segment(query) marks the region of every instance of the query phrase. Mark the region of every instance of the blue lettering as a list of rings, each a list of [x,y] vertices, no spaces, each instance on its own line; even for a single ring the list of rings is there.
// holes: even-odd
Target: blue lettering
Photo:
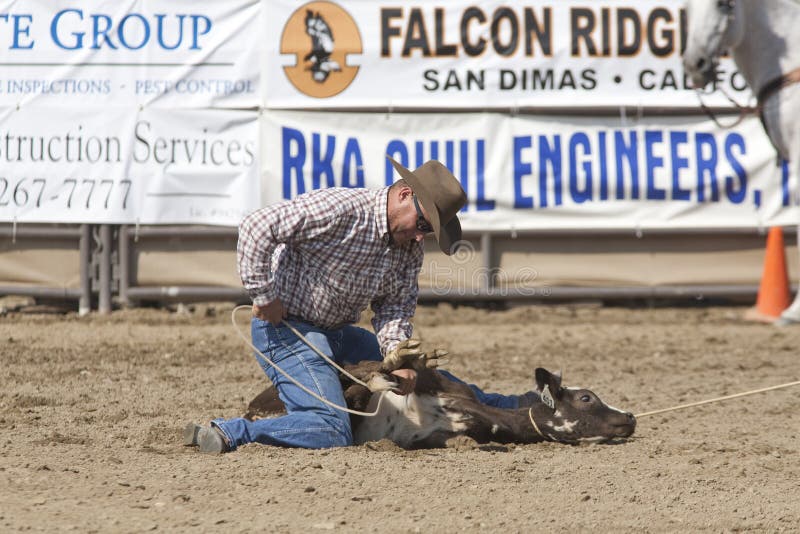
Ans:
[[[639,188],[638,144],[638,139],[634,131],[629,132],[630,143],[626,144],[622,131],[615,131],[615,160],[617,172],[616,191],[616,197],[619,201],[625,198],[624,170],[623,157],[627,162],[627,167],[629,171],[631,180],[631,199],[638,199],[640,195]]]
[[[417,168],[424,164],[427,160],[433,159],[438,160],[439,146],[439,142],[434,140],[428,142],[429,150],[429,156],[426,158],[425,151],[425,141],[420,140],[414,142],[415,160],[415,165]]]
[[[647,167],[647,190],[646,199],[651,200],[662,200],[666,198],[666,193],[664,189],[657,188],[655,184],[655,169],[663,167],[663,158],[656,156],[653,152],[654,145],[662,142],[663,136],[661,131],[645,131],[645,159]]]
[[[282,127],[283,191],[283,199],[292,199],[292,173],[294,173],[297,187],[297,195],[301,194],[305,192],[303,173],[303,167],[306,157],[306,146],[305,141],[301,132],[292,128]]]
[[[92,15],[93,23],[93,42],[92,49],[100,49],[102,45],[101,40],[108,44],[110,48],[115,49],[117,48],[110,39],[108,35],[112,27],[112,20],[110,16],[101,14]],[[103,28],[101,26],[101,20],[105,23]]]
[[[561,136],[557,134],[553,138],[553,145],[551,146],[547,141],[546,135],[539,138],[539,170],[540,180],[539,184],[541,203],[541,207],[548,207],[548,194],[547,163],[551,165],[553,173],[553,190],[555,198],[555,206],[562,205],[561,145]]]
[[[335,145],[335,137],[332,135],[328,135],[325,156],[321,156],[321,135],[317,133],[312,133],[312,189],[321,189],[321,179],[323,175],[327,177],[326,187],[335,187],[333,168],[333,161]]]
[[[409,159],[408,150],[405,144],[399,140],[392,140],[388,143],[386,151],[387,155],[408,169],[408,161]],[[394,168],[388,158],[385,160],[385,182],[386,186],[390,186],[394,181]]]
[[[736,204],[742,203],[746,197],[747,185],[747,175],[745,169],[735,156],[746,154],[746,148],[744,139],[739,133],[732,133],[725,138],[725,156],[733,170],[735,176],[727,176],[725,179],[725,189],[726,195],[730,201]],[[733,149],[737,149],[735,154]]]
[[[485,211],[494,210],[495,206],[495,201],[486,199],[485,194],[485,142],[482,138],[477,141],[476,155],[477,177],[477,188],[476,209],[479,211]]]
[[[119,41],[124,47],[130,50],[139,50],[147,44],[150,36],[150,27],[146,19],[142,15],[135,13],[129,14],[122,18],[118,30]],[[131,45],[126,41],[124,29],[126,23],[132,19],[140,20],[143,27],[143,33],[141,42],[136,46]]]
[[[70,46],[64,45],[59,37],[57,31],[61,17],[69,13],[73,13],[77,14],[80,20],[83,20],[83,14],[82,10],[76,9],[65,9],[58,12],[54,17],[52,21],[50,31],[53,42],[59,47],[68,50],[74,50],[82,48],[84,33],[80,32],[73,32],[72,34],[75,38],[74,43]]]
[[[698,202],[704,202],[706,199],[706,191],[705,176],[708,175],[708,180],[711,191],[711,200],[715,202],[719,200],[719,194],[716,174],[717,158],[717,147],[713,134],[700,132],[696,134],[695,138],[696,150],[697,172],[697,184]]]
[[[445,141],[445,164],[448,169],[454,169],[455,161],[455,142],[451,140]]]
[[[460,153],[460,171],[459,178],[462,188],[467,196],[469,196],[468,173],[468,155],[469,149],[467,140],[462,140],[459,145]],[[468,207],[468,203],[459,211],[466,211]]]
[[[532,165],[527,162],[522,162],[521,155],[522,150],[532,147],[532,139],[528,136],[524,137],[513,137],[513,172],[514,194],[514,202],[513,207],[516,209],[533,207],[533,197],[523,195],[522,190],[522,181],[523,177],[532,175]]]
[[[199,46],[199,36],[207,34],[211,30],[212,24],[211,20],[207,16],[201,15],[191,15],[192,22],[193,34],[192,46],[189,48],[193,50],[198,50],[202,47]],[[200,23],[203,22],[203,29],[200,31]]]
[[[91,48],[96,50],[106,47],[112,49],[140,50],[152,42],[163,50],[175,50],[185,43],[185,27],[191,19],[192,33],[190,50],[201,50],[200,38],[209,33],[213,25],[211,19],[204,15],[192,15],[180,14],[172,15],[176,22],[168,28],[167,19],[169,15],[162,13],[153,15],[153,20],[140,13],[129,13],[124,15],[116,25],[112,15],[100,13],[88,15],[92,22]],[[73,8],[60,10],[52,19],[50,30],[52,41],[60,48],[67,50],[75,50],[83,48],[88,30],[78,31],[69,31],[70,26],[79,27],[84,18],[83,10]],[[28,34],[28,27],[18,29],[18,34]],[[176,32],[172,38],[167,35],[168,30]],[[33,43],[31,40],[29,47],[21,43],[19,47],[31,48]],[[16,36],[15,45],[20,43]]]
[[[430,146],[430,159],[437,160],[439,159],[438,155],[439,151],[439,142],[437,141],[431,141]]]
[[[167,16],[164,14],[156,14],[158,43],[159,43],[160,47],[166,50],[175,50],[180,46],[183,40],[183,30],[184,28],[183,21],[186,15],[180,14],[176,15],[178,19],[178,33],[177,42],[171,46],[166,43],[164,37],[165,32],[164,29],[164,20]]]
[[[582,132],[578,132],[571,137],[569,145],[570,185],[570,193],[574,202],[579,204],[588,201],[592,200],[592,182],[593,178],[590,158],[585,158],[582,164],[583,172],[585,179],[585,187],[581,189],[578,183],[578,146],[582,147],[582,152],[584,156],[591,155],[591,148],[588,136]]]
[[[417,168],[421,166],[425,162],[424,155],[424,141],[415,141],[415,167]]]
[[[365,182],[363,167],[363,160],[358,141],[354,138],[348,138],[343,158],[342,171],[342,187],[365,187]],[[351,167],[355,169],[355,183],[350,182]],[[353,162],[351,166],[351,161]]]
[[[23,44],[19,38],[24,35],[30,39],[30,24],[32,21],[32,15],[28,14],[13,14],[11,16],[13,20],[13,39],[11,49],[32,49],[35,41],[29,40]],[[4,19],[8,21],[9,14],[0,14],[0,19]],[[27,22],[23,27],[22,23],[23,20]]]
[[[683,189],[680,186],[680,169],[688,169],[689,159],[679,155],[679,146],[687,144],[688,134],[684,131],[675,131],[670,133],[670,141],[672,176],[672,200],[685,200],[687,201],[691,199],[691,190]]]
[[[600,177],[600,200],[608,200],[608,179],[607,156],[606,132],[599,132],[598,143],[599,141],[599,155]]]

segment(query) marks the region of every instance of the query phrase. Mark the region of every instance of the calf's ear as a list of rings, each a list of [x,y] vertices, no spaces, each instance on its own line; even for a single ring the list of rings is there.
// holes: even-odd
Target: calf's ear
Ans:
[[[545,386],[548,386],[549,391],[557,398],[561,398],[561,379],[560,372],[556,374],[552,373],[546,369],[542,368],[536,368],[535,373],[535,378],[538,392],[540,393],[544,391]]]

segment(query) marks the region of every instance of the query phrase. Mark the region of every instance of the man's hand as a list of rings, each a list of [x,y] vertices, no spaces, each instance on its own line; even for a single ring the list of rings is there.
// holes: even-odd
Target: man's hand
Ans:
[[[399,395],[407,395],[413,392],[416,384],[417,372],[412,369],[398,369],[391,372],[391,375],[398,378],[399,387],[393,391]]]
[[[264,321],[267,321],[273,325],[279,325],[286,316],[286,312],[280,299],[276,297],[274,300],[263,306],[258,306],[253,303],[252,312],[253,316]]]
[[[387,352],[383,361],[382,369],[387,372],[394,371],[405,364],[414,362],[420,358],[423,354],[420,348],[420,341],[415,339],[408,339],[399,343],[392,349]]]

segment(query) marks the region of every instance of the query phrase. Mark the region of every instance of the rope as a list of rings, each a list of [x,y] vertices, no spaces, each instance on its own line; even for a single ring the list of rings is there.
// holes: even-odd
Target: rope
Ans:
[[[252,343],[239,328],[235,319],[236,312],[242,309],[251,307],[246,305],[239,305],[232,310],[231,318],[234,329],[249,347],[255,351],[257,359],[270,365],[286,378],[302,390],[323,403],[331,407],[351,414],[369,417],[375,416],[379,411],[386,391],[381,392],[378,403],[374,412],[362,412],[337,405],[308,389],[285,372],[276,364],[264,356]],[[702,405],[746,396],[758,393],[800,385],[800,380],[788,383],[710,399],[642,413],[634,416],[638,418]],[[283,322],[299,339],[331,365],[357,383],[369,389],[367,384],[353,376],[337,364],[310,342],[299,332],[287,322]],[[528,414],[534,428],[539,435],[546,439],[537,426],[532,416],[532,408]]]
[[[381,392],[378,402],[374,412],[363,412],[340,406],[328,400],[307,388],[288,374],[275,363],[266,357],[246,336],[240,329],[235,320],[235,315],[238,310],[246,308],[250,310],[250,306],[245,305],[241,305],[234,308],[231,313],[231,319],[234,329],[249,347],[254,350],[257,359],[268,364],[290,381],[302,390],[321,402],[333,408],[352,414],[367,417],[371,417],[377,415],[380,409],[386,391]],[[293,327],[284,321],[283,323],[309,347],[335,368],[356,382],[365,387],[370,388],[367,384],[353,376],[338,365],[311,343]]]
[[[720,397],[705,400],[664,409],[656,410],[635,415],[636,419],[642,417],[692,407],[711,403],[745,396],[757,393],[784,388],[797,385],[800,385],[800,381],[795,381],[789,383],[758,389],[736,394]]]
[[[550,438],[546,436],[541,432],[532,415],[532,406],[529,410],[528,415],[534,429],[539,435],[540,436],[547,441],[550,441]]]

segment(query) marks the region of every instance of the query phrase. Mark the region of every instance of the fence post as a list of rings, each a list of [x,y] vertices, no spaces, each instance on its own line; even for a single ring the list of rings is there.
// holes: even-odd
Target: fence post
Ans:
[[[100,248],[99,281],[98,312],[101,314],[109,314],[111,311],[111,261],[112,239],[112,232],[111,225],[107,224],[100,225]]]
[[[88,315],[91,311],[91,298],[92,294],[90,270],[91,262],[92,226],[88,224],[80,224],[79,254],[80,288],[79,307],[78,312],[80,316]]]

